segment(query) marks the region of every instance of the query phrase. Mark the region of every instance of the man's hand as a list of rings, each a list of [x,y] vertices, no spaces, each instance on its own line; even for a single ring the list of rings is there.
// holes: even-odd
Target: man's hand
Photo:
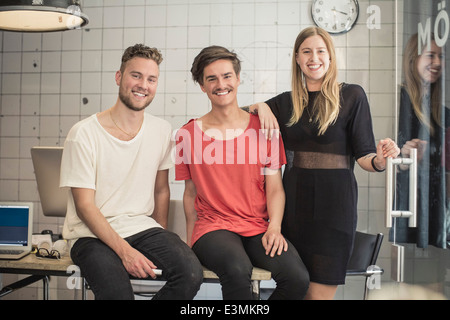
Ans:
[[[149,276],[154,279],[157,278],[153,270],[157,268],[154,264],[141,253],[135,249],[130,246],[123,255],[122,262],[126,269],[129,274],[136,278],[146,278]]]
[[[266,255],[270,254],[271,258],[275,256],[275,254],[281,255],[283,251],[287,251],[288,247],[288,244],[278,228],[271,228],[270,225],[268,229],[262,238],[262,244],[266,251]]]

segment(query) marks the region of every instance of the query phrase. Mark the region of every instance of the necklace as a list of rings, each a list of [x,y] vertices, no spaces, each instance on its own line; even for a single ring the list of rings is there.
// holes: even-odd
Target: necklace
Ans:
[[[312,117],[308,109],[308,105],[307,107],[305,107],[306,112],[307,111],[309,118],[309,123],[313,122],[312,121]]]
[[[142,126],[143,122],[143,119],[140,126],[137,132],[133,134],[131,134],[127,132],[118,126],[118,125],[115,121],[112,115],[112,112],[110,108],[109,112],[111,119],[115,125],[120,131],[133,138],[135,137],[140,130]]]

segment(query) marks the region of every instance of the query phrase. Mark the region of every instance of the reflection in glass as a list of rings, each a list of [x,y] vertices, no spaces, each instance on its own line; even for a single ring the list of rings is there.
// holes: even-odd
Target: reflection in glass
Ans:
[[[447,163],[450,159],[445,143],[450,137],[446,139],[447,129],[450,125],[450,111],[445,107],[444,98],[444,83],[443,79],[445,59],[441,48],[437,46],[432,34],[431,39],[431,45],[424,44],[420,56],[418,48],[419,42],[418,35],[414,34],[409,40],[405,48],[403,58],[403,68],[404,80],[401,90],[399,113],[398,144],[401,149],[401,157],[408,158],[411,148],[416,148],[418,152],[418,175],[417,228],[409,228],[407,219],[397,218],[391,231],[391,238],[395,235],[395,241],[402,243],[416,243],[419,248],[426,248],[429,244],[440,248],[447,248],[447,202],[446,185]],[[408,210],[408,188],[409,174],[408,169],[399,165],[397,179],[397,210]]]

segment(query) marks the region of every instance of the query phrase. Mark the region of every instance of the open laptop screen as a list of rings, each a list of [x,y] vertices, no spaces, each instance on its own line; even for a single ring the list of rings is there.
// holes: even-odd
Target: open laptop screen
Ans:
[[[29,219],[30,209],[28,206],[18,205],[0,205],[0,248],[3,246],[28,246],[28,237]]]
[[[69,188],[60,188],[60,172],[61,160],[63,151],[63,147],[54,147],[36,146],[31,149],[31,154],[38,190],[44,216],[50,216],[65,217],[68,197]]]

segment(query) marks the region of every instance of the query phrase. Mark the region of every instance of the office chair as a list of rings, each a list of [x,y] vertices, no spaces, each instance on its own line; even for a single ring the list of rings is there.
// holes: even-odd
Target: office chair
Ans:
[[[355,235],[354,247],[347,268],[346,276],[364,276],[365,278],[363,299],[367,299],[368,289],[368,282],[371,276],[383,274],[384,270],[376,266],[376,263],[382,242],[384,237],[382,233],[374,234],[376,235],[364,233],[357,231]]]

